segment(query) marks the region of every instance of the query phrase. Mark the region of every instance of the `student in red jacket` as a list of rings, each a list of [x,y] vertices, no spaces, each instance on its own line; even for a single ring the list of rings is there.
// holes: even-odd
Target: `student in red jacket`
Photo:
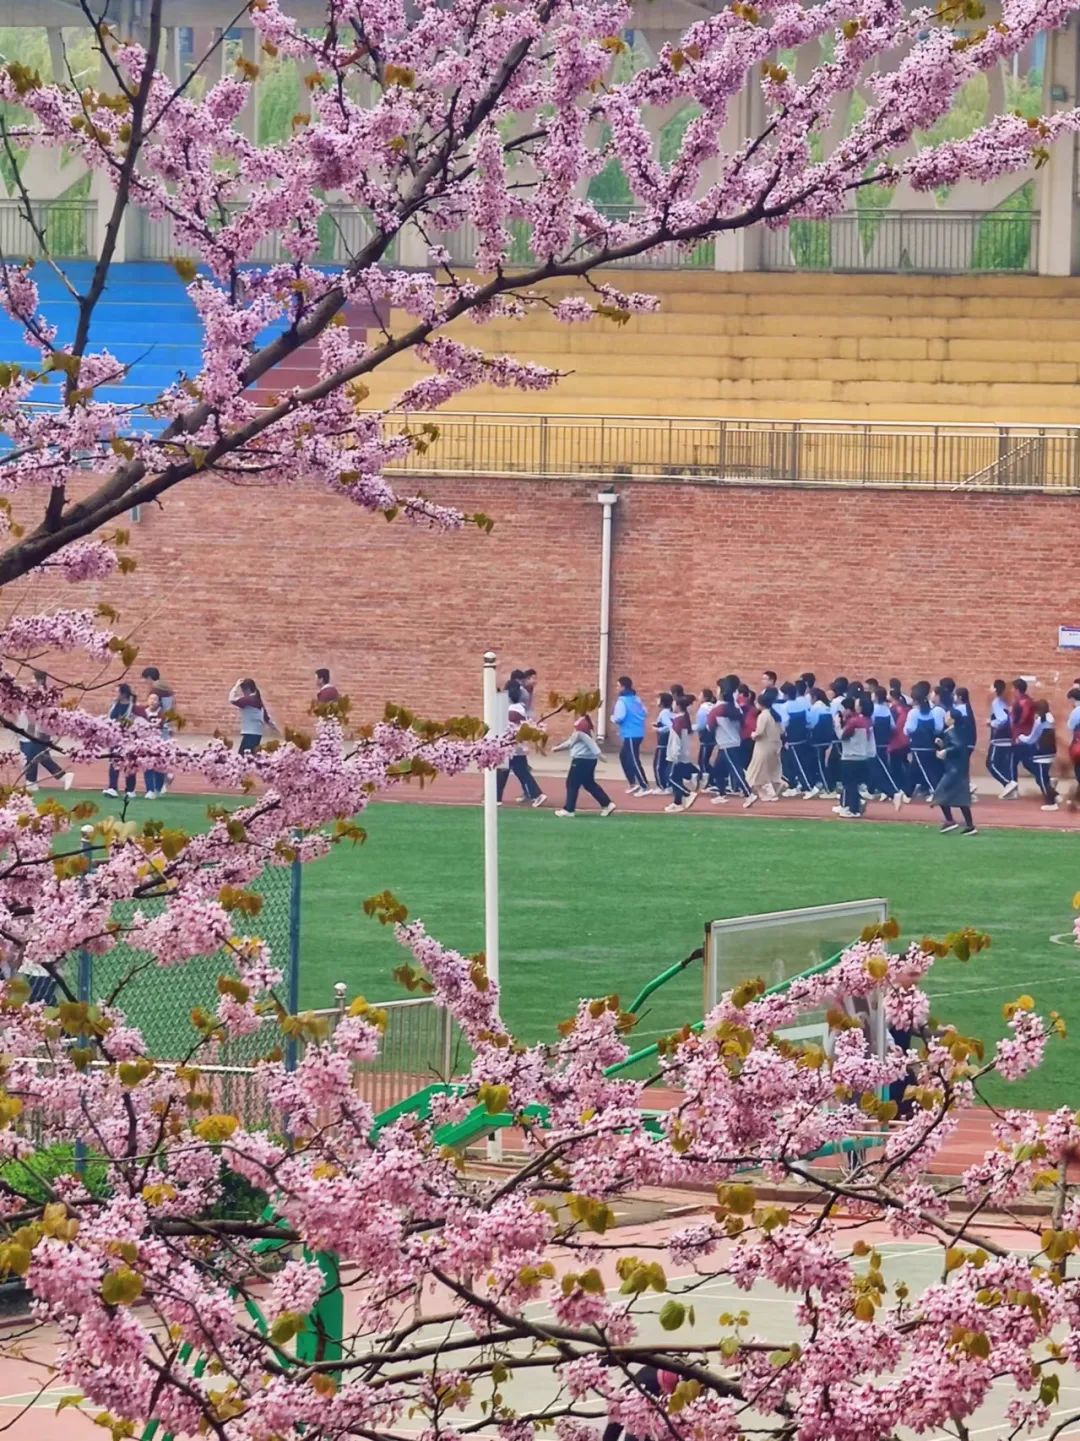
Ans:
[[[1002,797],[1010,795],[1018,790],[1019,782],[1016,777],[1022,764],[1032,771],[1031,758],[1034,751],[1022,744],[1022,739],[1030,735],[1034,728],[1036,719],[1036,707],[1028,692],[1028,682],[1021,677],[1014,680],[1012,687],[1012,700],[1010,710],[1010,722],[1014,761],[1014,778],[1003,788]]]

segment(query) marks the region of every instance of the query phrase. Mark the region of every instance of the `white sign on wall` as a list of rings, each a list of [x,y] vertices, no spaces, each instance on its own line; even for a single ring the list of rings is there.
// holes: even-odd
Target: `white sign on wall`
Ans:
[[[1066,650],[1080,650],[1080,625],[1059,625],[1058,634],[1058,648]]]

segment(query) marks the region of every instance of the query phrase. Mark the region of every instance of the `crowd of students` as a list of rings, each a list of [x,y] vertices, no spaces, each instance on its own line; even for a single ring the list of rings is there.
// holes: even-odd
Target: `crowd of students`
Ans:
[[[765,671],[759,692],[735,675],[727,675],[695,697],[678,684],[659,694],[650,727],[647,709],[628,675],[621,678],[612,717],[621,738],[620,761],[631,795],[670,795],[667,812],[686,813],[706,791],[716,806],[740,796],[744,807],[785,798],[834,798],[834,812],[845,819],[859,819],[868,801],[891,802],[897,809],[919,797],[943,808],[943,830],[958,829],[952,808],[961,809],[966,834],[976,833],[970,808],[975,796],[970,777],[971,759],[979,744],[978,708],[968,689],[946,676],[935,685],[919,680],[908,693],[896,677],[883,686],[875,677],[860,682],[841,675],[822,688],[811,671],[781,683],[775,672]],[[1056,811],[1060,804],[1056,781],[1059,738],[1047,700],[1031,698],[1026,680],[993,681],[986,712],[988,773],[1000,784],[1002,798],[1018,797],[1021,773],[1028,772],[1036,780],[1043,810]],[[1068,694],[1072,707],[1064,729],[1070,762],[1080,792],[1080,677]],[[654,736],[651,785],[641,753],[648,729]]]

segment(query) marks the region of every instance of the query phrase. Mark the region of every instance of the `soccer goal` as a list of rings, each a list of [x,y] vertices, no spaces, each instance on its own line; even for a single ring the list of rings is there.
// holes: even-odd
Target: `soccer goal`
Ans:
[[[843,949],[857,940],[865,927],[882,923],[889,917],[888,902],[882,897],[760,914],[716,919],[706,923],[704,950],[704,1013],[706,1017],[723,994],[745,981],[760,978],[768,991],[779,991],[797,977],[828,968]],[[862,1023],[875,1053],[884,1054],[886,1044],[884,1019],[879,1006],[868,1007],[864,1001],[837,995],[836,1002]],[[799,1025],[783,1032],[786,1039],[828,1041],[828,1029],[824,1013],[804,1015]]]

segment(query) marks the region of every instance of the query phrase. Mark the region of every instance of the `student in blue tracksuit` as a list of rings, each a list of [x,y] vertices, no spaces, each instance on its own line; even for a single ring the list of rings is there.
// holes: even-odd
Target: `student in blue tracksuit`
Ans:
[[[726,791],[728,784],[746,798],[751,794],[741,759],[743,717],[736,700],[734,690],[727,686],[721,688],[721,699],[712,709],[709,717],[710,727],[714,734],[716,747],[712,775],[713,784],[717,792],[712,801],[713,805],[727,803]]]
[[[698,789],[707,789],[711,766],[711,759],[715,744],[715,740],[710,730],[708,717],[718,698],[712,689],[705,687],[701,693],[701,700],[697,707],[694,719],[694,728],[698,743]]]
[[[649,790],[648,781],[641,759],[641,746],[645,735],[646,715],[645,705],[635,691],[632,679],[628,676],[621,676],[618,681],[619,691],[610,719],[618,728],[621,740],[619,760],[628,784],[628,795],[646,795]]]
[[[785,744],[783,753],[784,775],[787,785],[784,796],[806,796],[814,791],[813,766],[810,739],[810,702],[805,681],[801,679],[796,683],[787,682],[782,688],[785,712]]]
[[[872,708],[871,717],[875,748],[873,757],[867,765],[868,789],[880,799],[890,798],[898,811],[903,803],[902,792],[892,775],[889,748],[895,733],[895,717],[884,688],[878,685],[872,693]]]
[[[1011,710],[1006,698],[1007,686],[1003,679],[994,679],[989,716],[989,745],[986,765],[989,775],[1000,784],[1007,795],[1017,795],[1017,791],[1011,788],[1016,778],[1012,733]]]
[[[812,687],[810,691],[811,702],[808,714],[809,737],[813,760],[813,784],[808,794],[812,797],[829,793],[827,756],[837,740],[833,715],[825,692],[821,688]]]
[[[913,705],[905,723],[905,733],[909,737],[915,789],[925,791],[931,798],[941,777],[942,765],[935,743],[945,730],[945,713],[942,708],[931,704],[931,689],[928,682],[920,681],[912,689]]]
[[[655,748],[653,758],[654,782],[653,794],[664,794],[670,785],[670,769],[667,757],[668,744],[673,718],[673,695],[670,691],[660,692],[658,699],[659,710],[653,723],[655,737]]]

